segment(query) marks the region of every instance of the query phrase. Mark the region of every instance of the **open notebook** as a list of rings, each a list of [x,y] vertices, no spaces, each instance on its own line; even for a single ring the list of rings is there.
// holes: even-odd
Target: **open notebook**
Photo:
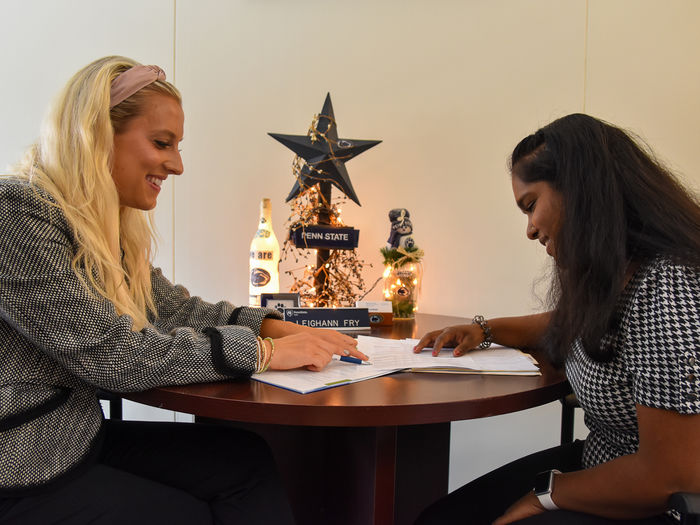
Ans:
[[[314,372],[303,369],[284,371],[270,371],[253,375],[252,379],[301,393],[306,393],[331,388],[401,371],[478,374],[517,375],[539,375],[540,372],[533,357],[518,350],[494,345],[490,349],[474,351],[456,359],[450,349],[444,349],[439,357],[433,357],[428,348],[419,354],[414,354],[412,349],[418,341],[414,339],[394,340],[358,335],[358,348],[370,358],[371,365],[358,365],[334,360],[321,372]]]
[[[452,348],[444,348],[438,357],[433,357],[430,348],[425,349],[419,354],[413,353],[413,347],[420,341],[416,339],[393,340],[362,336],[358,336],[359,348],[365,353],[372,356],[371,360],[375,366],[392,366],[412,372],[467,373],[509,375],[540,375],[536,360],[530,355],[515,349],[493,344],[489,349],[472,351],[460,357],[453,357]]]

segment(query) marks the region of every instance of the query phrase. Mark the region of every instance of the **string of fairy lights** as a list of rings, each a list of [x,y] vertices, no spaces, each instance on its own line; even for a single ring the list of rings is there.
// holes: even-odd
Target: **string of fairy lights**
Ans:
[[[289,237],[285,240],[282,252],[282,260],[294,259],[295,264],[303,264],[285,272],[293,281],[289,292],[299,293],[301,305],[309,307],[329,307],[352,306],[365,288],[363,273],[364,268],[371,265],[358,257],[356,250],[331,249],[323,265],[317,266],[317,250],[297,247]],[[290,231],[319,224],[319,214],[325,214],[323,223],[335,227],[345,226],[341,216],[341,206],[347,202],[347,198],[344,194],[329,201],[319,190],[320,183],[330,181],[324,172],[297,154],[292,163],[293,174],[301,187],[301,191],[291,202],[291,211],[284,227]],[[330,121],[327,130],[336,123],[330,115],[315,115],[308,131],[312,143],[321,140],[326,141],[332,158],[342,160],[335,152],[339,141],[334,141],[327,136],[327,131],[319,131],[318,125],[322,116]],[[308,176],[301,177],[304,169],[309,170],[313,175],[314,185],[308,185],[304,183]],[[316,286],[322,273],[324,278],[322,290]]]

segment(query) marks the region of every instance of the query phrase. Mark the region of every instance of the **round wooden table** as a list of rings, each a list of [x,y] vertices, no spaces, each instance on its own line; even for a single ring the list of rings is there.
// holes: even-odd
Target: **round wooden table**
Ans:
[[[251,380],[167,387],[126,395],[128,399],[153,406],[194,414],[198,420],[238,426],[256,431],[266,439],[272,448],[288,489],[297,523],[361,524],[412,523],[422,508],[447,492],[449,461],[450,422],[514,412],[542,405],[563,397],[571,391],[562,374],[541,362],[542,376],[506,376],[416,373],[399,373],[303,395]],[[422,336],[425,332],[451,325],[469,323],[468,319],[418,313],[416,321],[395,321],[392,327],[373,327],[371,335],[396,339]]]

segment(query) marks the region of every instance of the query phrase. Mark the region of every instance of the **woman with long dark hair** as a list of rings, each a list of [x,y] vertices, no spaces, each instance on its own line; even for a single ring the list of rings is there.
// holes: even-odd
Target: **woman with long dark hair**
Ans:
[[[700,354],[700,207],[697,197],[683,187],[640,141],[619,128],[583,114],[573,114],[555,121],[522,140],[513,151],[510,168],[516,205],[528,216],[527,237],[543,244],[556,263],[550,294],[551,311],[534,315],[486,320],[476,316],[474,324],[451,327],[426,334],[414,350],[432,347],[435,355],[444,347],[454,347],[455,356],[494,343],[526,349],[542,349],[556,367],[562,365],[583,409],[590,432],[586,440],[544,451],[511,463],[468,484],[423,511],[418,523],[554,523],[669,523],[674,518],[664,513],[669,494],[679,491],[700,492]]]

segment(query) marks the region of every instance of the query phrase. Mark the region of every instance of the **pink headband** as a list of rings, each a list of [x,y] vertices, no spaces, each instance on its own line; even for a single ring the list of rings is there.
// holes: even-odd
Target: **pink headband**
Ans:
[[[117,76],[111,85],[110,100],[110,109],[111,109],[146,86],[158,80],[166,80],[165,72],[159,67],[154,65],[136,65]]]

